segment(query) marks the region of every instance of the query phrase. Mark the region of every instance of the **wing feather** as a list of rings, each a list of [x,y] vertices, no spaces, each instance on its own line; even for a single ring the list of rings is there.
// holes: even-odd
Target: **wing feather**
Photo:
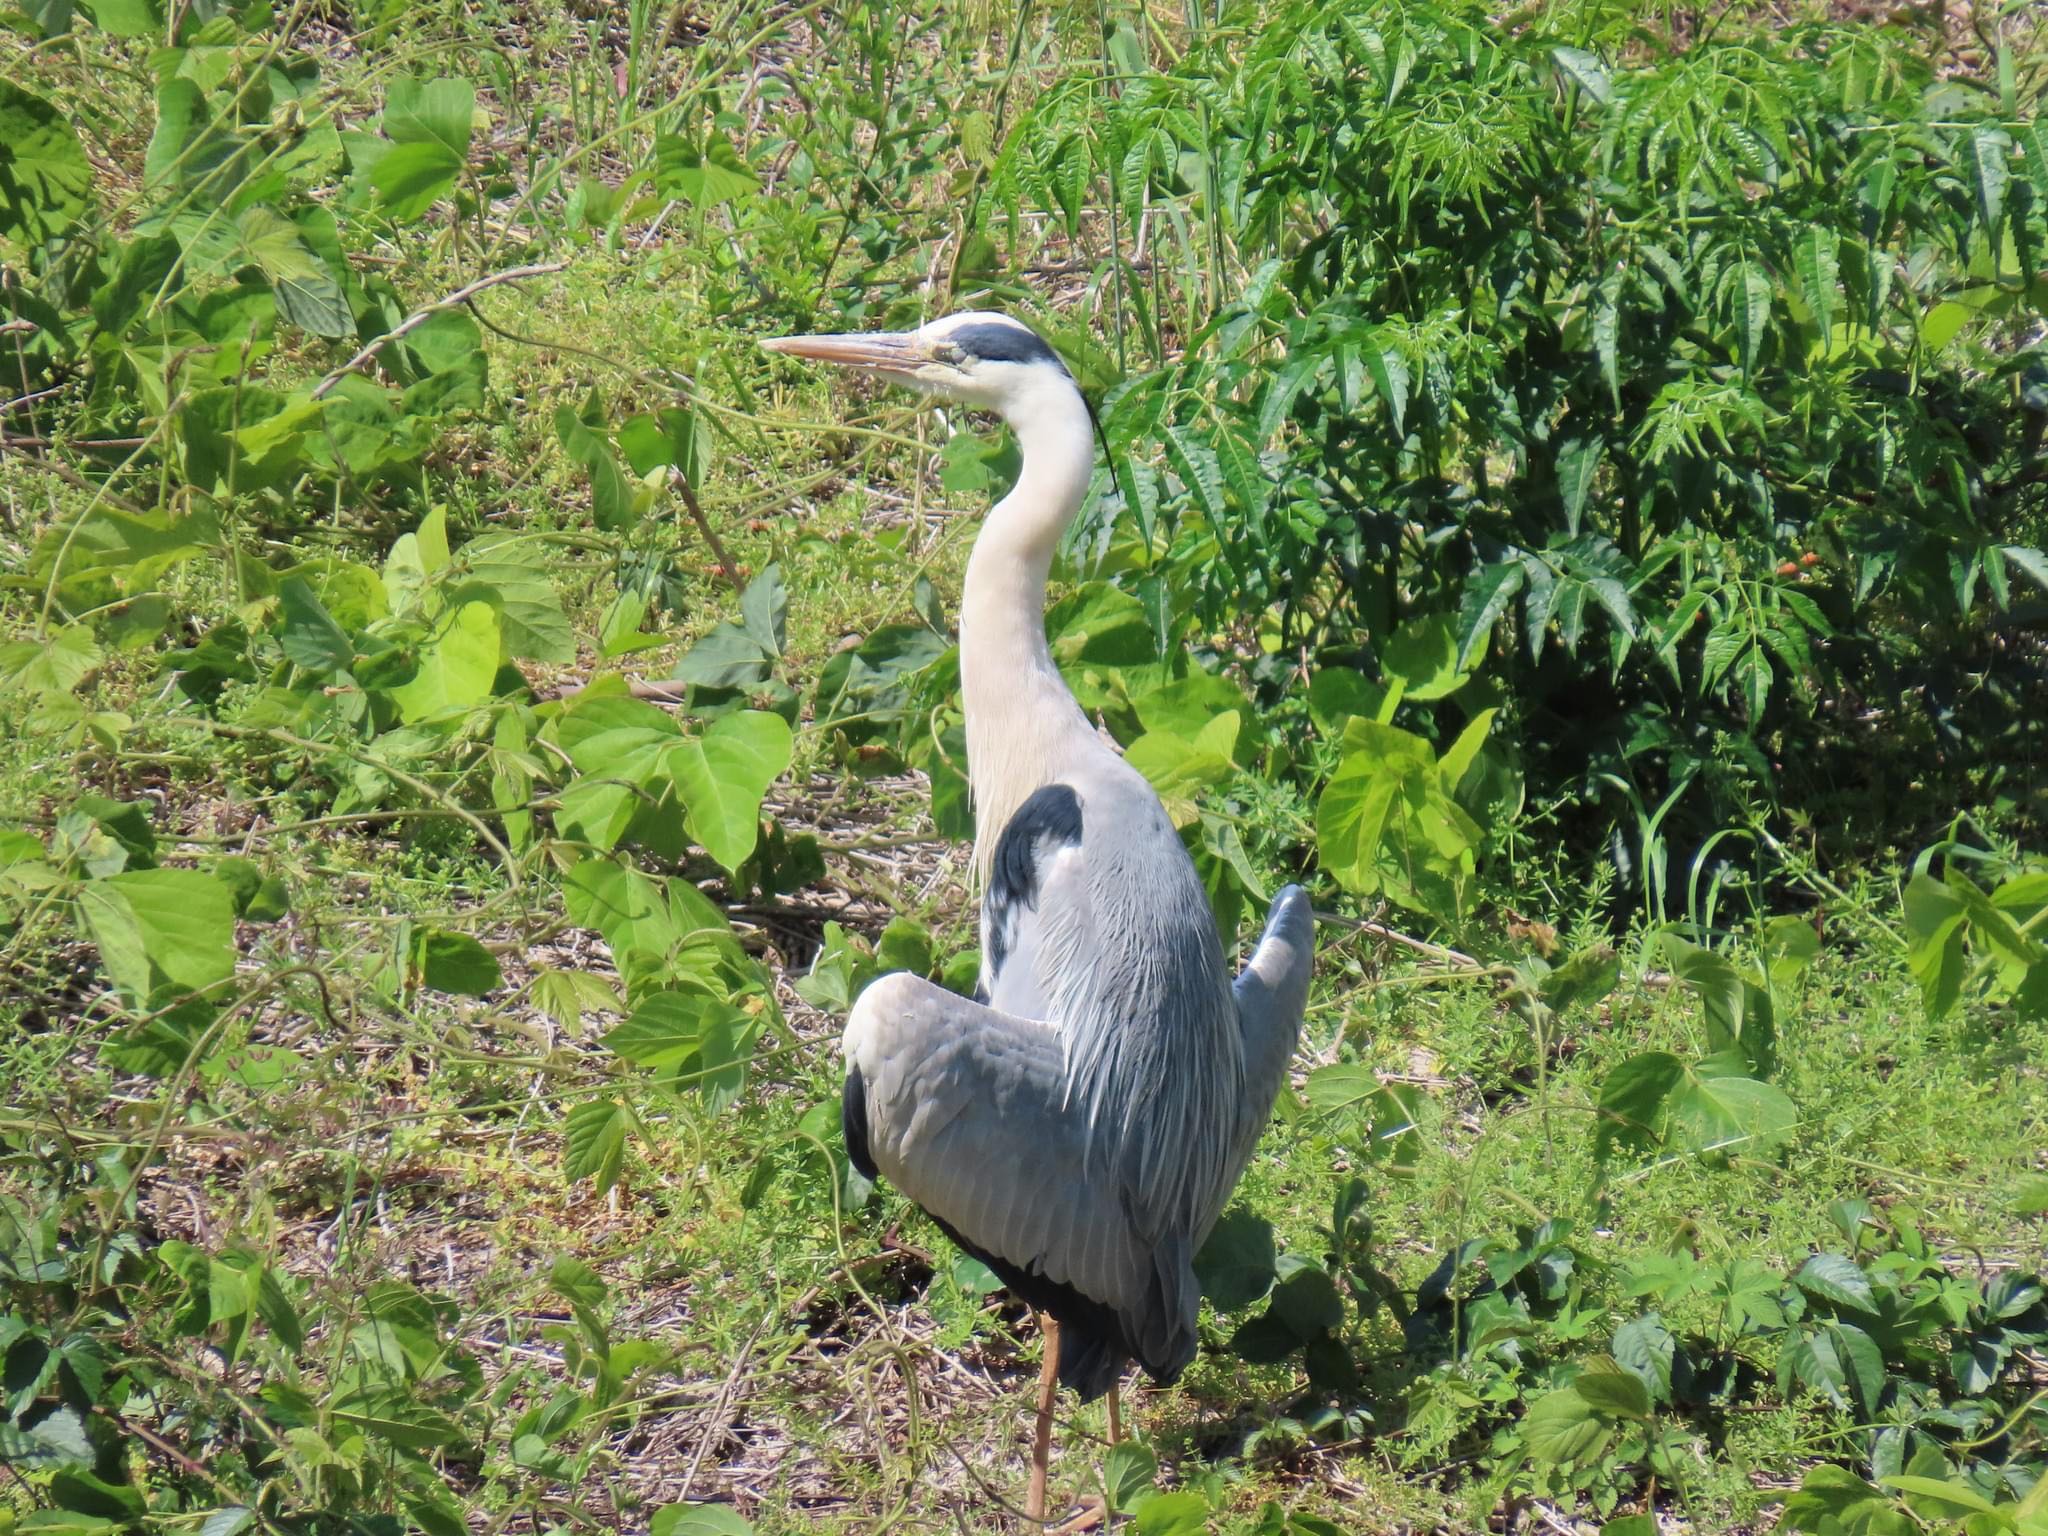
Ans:
[[[1139,1318],[1153,1284],[1153,1258],[1126,1213],[1115,1183],[1086,1177],[1088,1131],[1078,1106],[1066,1105],[1064,1053],[1057,1032],[1040,1022],[1012,1017],[900,972],[877,979],[860,996],[844,1035],[850,1091],[862,1095],[867,1153],[884,1176],[974,1251],[1073,1294],[1073,1312],[1082,1317],[1088,1304],[1116,1318],[1115,1360],[1136,1354],[1154,1375],[1171,1380],[1194,1354],[1194,1331],[1168,1337]],[[1057,1300],[1038,1300],[1070,1325]]]

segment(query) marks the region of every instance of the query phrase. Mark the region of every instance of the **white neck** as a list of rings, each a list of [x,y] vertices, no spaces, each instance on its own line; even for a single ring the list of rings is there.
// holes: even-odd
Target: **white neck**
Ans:
[[[1076,752],[1104,750],[1051,660],[1044,627],[1045,588],[1054,552],[1085,494],[1095,464],[1092,426],[1085,403],[1074,385],[1048,370],[1027,395],[1011,403],[1004,413],[1018,439],[1023,467],[1013,491],[992,510],[975,543],[966,573],[961,612],[961,667],[970,783],[976,814],[975,870],[985,880],[997,838],[1022,801],[1055,778]]]

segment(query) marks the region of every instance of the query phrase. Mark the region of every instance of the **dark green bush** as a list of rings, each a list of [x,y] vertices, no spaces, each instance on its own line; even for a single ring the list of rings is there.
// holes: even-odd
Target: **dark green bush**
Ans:
[[[1113,271],[1133,370],[1103,414],[1118,480],[1102,482],[1095,536],[1135,577],[1167,571],[1209,630],[1275,604],[1268,700],[1303,656],[1387,681],[1389,645],[1428,639],[1477,680],[1410,711],[1445,741],[1478,709],[1511,700],[1492,733],[1521,747],[1536,797],[1557,802],[1632,875],[1666,797],[1682,802],[1662,831],[1719,826],[1784,798],[1867,840],[1955,805],[1886,799],[1938,777],[1951,790],[2023,792],[2045,693],[2033,633],[2042,612],[2048,293],[2048,126],[2021,116],[2028,65],[2000,49],[1990,83],[1934,67],[1939,33],[1832,24],[1669,47],[1621,8],[1553,7],[1502,28],[1484,6],[1377,3],[1237,14],[1166,72],[1136,71],[1112,92],[1047,96],[1010,136],[997,178],[1010,197],[1075,210],[1090,176],[1111,188],[1125,256],[1150,203],[1147,261]],[[1192,223],[1156,216],[1173,194],[1192,195]],[[1178,269],[1178,314],[1160,269]]]

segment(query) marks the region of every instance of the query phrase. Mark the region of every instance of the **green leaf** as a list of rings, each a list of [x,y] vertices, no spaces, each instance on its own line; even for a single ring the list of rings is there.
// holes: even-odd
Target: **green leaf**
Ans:
[[[1556,470],[1560,497],[1563,503],[1568,531],[1575,539],[1579,534],[1583,517],[1606,446],[1604,439],[1594,436],[1568,439],[1559,446],[1556,456]],[[1465,662],[1467,648],[1461,646],[1460,665]]]
[[[1456,623],[1450,614],[1421,615],[1403,622],[1386,642],[1381,651],[1382,670],[1405,683],[1404,697],[1418,702],[1436,700],[1457,691],[1471,676],[1460,668]]]
[[[272,291],[279,317],[313,335],[335,339],[352,338],[356,333],[354,317],[341,284],[324,270],[274,279]]]
[[[1521,1430],[1523,1445],[1532,1459],[1542,1466],[1561,1467],[1589,1463],[1600,1455],[1613,1438],[1614,1425],[1575,1390],[1566,1389],[1546,1394],[1529,1406]]]
[[[1686,1076],[1669,1097],[1670,1134],[1681,1145],[1694,1152],[1738,1150],[1747,1153],[1763,1153],[1781,1139],[1798,1123],[1797,1111],[1782,1090],[1747,1075],[1747,1063],[1734,1062],[1734,1070],[1710,1070],[1716,1064],[1711,1059]]]
[[[389,691],[407,724],[449,711],[472,708],[491,696],[500,660],[500,625],[496,612],[488,602],[464,602],[420,654],[414,679]]]
[[[1754,372],[1761,355],[1773,297],[1773,287],[1768,273],[1760,264],[1743,260],[1734,270],[1733,298],[1735,319],[1745,374]]]
[[[1299,1340],[1308,1341],[1341,1328],[1345,1318],[1344,1302],[1329,1274],[1320,1267],[1306,1266],[1291,1273],[1272,1290],[1272,1310]]]
[[[741,600],[743,627],[748,637],[764,654],[781,657],[785,652],[788,597],[779,562],[770,562],[747,586]]]
[[[382,206],[395,221],[408,222],[418,219],[452,190],[465,164],[462,158],[436,140],[396,144],[377,157],[368,174],[368,180]]]
[[[1175,424],[1166,428],[1161,440],[1168,460],[1219,536],[1230,527],[1220,465],[1211,444],[1187,428]]]
[[[2025,159],[2026,168],[2034,190],[2036,208],[2048,214],[2048,117],[2036,115],[2031,121],[2018,125],[2016,131]]]
[[[381,121],[385,133],[398,144],[436,144],[460,163],[468,156],[475,110],[475,88],[469,81],[457,78],[441,78],[424,81],[400,75],[391,80]]]
[[[1597,290],[1598,300],[1592,316],[1592,334],[1603,377],[1608,386],[1612,405],[1617,414],[1622,410],[1619,388],[1618,352],[1620,327],[1620,301],[1626,274],[1618,263],[1600,282]]]
[[[1266,1220],[1240,1208],[1230,1210],[1216,1223],[1193,1265],[1204,1296],[1220,1311],[1236,1311],[1248,1306],[1265,1296],[1274,1283],[1277,1260],[1272,1228]]]
[[[133,870],[86,884],[79,901],[109,976],[133,1009],[149,1008],[186,994],[211,992],[234,974],[234,915],[232,895],[224,885],[205,874],[183,869]]]
[[[1793,1277],[1794,1283],[1810,1295],[1867,1314],[1874,1314],[1878,1308],[1868,1278],[1862,1268],[1852,1260],[1837,1254],[1823,1253],[1811,1256]]]
[[[680,1504],[664,1506],[654,1512],[650,1522],[650,1536],[754,1536],[754,1526],[729,1507],[715,1504]]]
[[[1802,294],[1820,332],[1823,345],[1831,345],[1835,299],[1839,284],[1838,245],[1835,233],[1821,224],[1812,224],[1798,236],[1794,245],[1794,263],[1800,279]]]
[[[719,717],[700,737],[686,739],[670,750],[665,761],[686,812],[688,834],[728,871],[736,871],[752,854],[758,839],[761,802],[766,790],[790,765],[793,739],[788,724],[779,715],[749,710]]]
[[[743,627],[728,623],[720,623],[694,643],[676,662],[670,677],[696,686],[719,689],[750,688],[765,682],[773,673],[773,656],[759,647]]]
[[[1595,54],[1576,47],[1558,46],[1551,49],[1551,57],[1562,75],[1579,86],[1590,99],[1601,105],[1607,104],[1612,98],[1612,85],[1604,66]]]
[[[602,976],[579,971],[544,970],[535,979],[532,992],[533,1003],[561,1028],[572,1034],[580,1033],[584,1012],[623,1013],[625,1006],[613,984]]]
[[[657,467],[672,466],[693,486],[704,483],[710,458],[711,434],[705,418],[696,411],[681,407],[665,407],[655,412],[636,415],[622,424],[617,433],[619,446],[636,474],[644,476]]]
[[[1739,1050],[1757,1075],[1766,1075],[1775,1067],[1775,1022],[1768,994],[1754,984],[1725,957],[1666,932],[1660,943],[1675,976],[1701,998],[1710,1053]]]
[[[409,955],[410,971],[418,983],[434,990],[481,998],[503,984],[502,970],[493,954],[473,937],[437,928],[421,928],[414,932]]]
[[[602,1044],[614,1054],[650,1069],[679,1069],[697,1058],[709,1033],[720,1027],[736,1031],[744,1025],[745,1016],[722,1000],[698,992],[668,991],[653,993],[637,1006],[628,1019],[605,1035]]]
[[[1881,1479],[1882,1485],[1941,1506],[1945,1509],[1959,1509],[1978,1514],[1997,1515],[1997,1508],[1974,1488],[1959,1483],[1911,1475],[1891,1475]]]
[[[1785,1500],[1783,1518],[1786,1528],[1816,1536],[1880,1536],[1904,1535],[1917,1527],[1901,1517],[1896,1528],[1872,1523],[1899,1512],[1883,1491],[1844,1468],[1824,1463],[1807,1470],[1799,1489]]]
[[[1572,1387],[1590,1406],[1603,1413],[1618,1418],[1640,1420],[1649,1417],[1651,1402],[1648,1388],[1638,1375],[1620,1367],[1610,1357],[1598,1357],[1573,1380]]]
[[[1405,414],[1409,398],[1411,376],[1406,360],[1398,350],[1368,344],[1362,351],[1362,360],[1388,410],[1392,427],[1397,438],[1405,436]]]
[[[576,639],[544,545],[512,535],[485,535],[464,546],[460,555],[469,573],[449,594],[449,602],[488,600],[498,613],[504,652],[510,656],[562,665],[576,660]]]
[[[554,419],[558,438],[573,461],[580,465],[591,477],[593,519],[601,530],[609,532],[624,531],[637,520],[631,488],[605,440],[581,419],[572,405],[558,406]]]
[[[1191,1490],[1147,1494],[1134,1505],[1133,1513],[1138,1536],[1206,1536],[1211,1507],[1202,1495]]]
[[[164,27],[164,19],[158,7],[150,0],[89,0],[88,6],[96,26],[114,37],[139,38],[161,35]]]
[[[0,80],[0,237],[16,242],[24,251],[60,237],[76,224],[89,208],[93,173],[67,112],[5,80]]]
[[[1520,561],[1504,560],[1482,567],[1465,581],[1458,622],[1460,634],[1457,664],[1461,669],[1471,666],[1490,644],[1494,627],[1525,583],[1527,575]]]
[[[1596,1003],[1610,994],[1620,978],[1620,957],[1604,943],[1596,943],[1578,951],[1543,977],[1539,990],[1543,1003],[1560,1014],[1571,1007]]]
[[[46,640],[19,640],[0,647],[0,694],[18,688],[44,696],[67,696],[102,664],[103,654],[86,625],[72,625],[54,631]]]
[[[279,598],[283,619],[279,643],[288,660],[320,677],[347,672],[355,660],[353,644],[302,578],[288,577],[279,585]]]
[[[2009,159],[2013,141],[2003,130],[1987,125],[1980,125],[1973,130],[1967,144],[1969,180],[1978,213],[1986,230],[1995,233],[2003,213],[2009,180]]]
[[[1967,906],[1961,897],[1946,884],[1923,872],[1913,877],[1904,893],[1903,907],[1908,939],[1908,964],[1920,984],[1928,1021],[1938,1021],[1952,1010],[1960,997],[1965,971],[1964,942],[1967,929]]]
[[[1108,1448],[1103,1458],[1102,1474],[1107,1503],[1112,1514],[1127,1512],[1136,1500],[1152,1490],[1158,1474],[1157,1458],[1151,1450],[1133,1440],[1125,1440]]]
[[[596,1195],[603,1195],[617,1182],[622,1166],[627,1131],[631,1123],[630,1112],[613,1100],[583,1102],[571,1108],[564,1120],[564,1175],[572,1184],[586,1178],[594,1179]]]
[[[1684,1064],[1670,1053],[1652,1051],[1628,1057],[1607,1076],[1599,1093],[1595,1159],[1605,1163],[1616,1145],[1645,1149],[1655,1146],[1671,1096],[1684,1078]]]
[[[701,208],[713,207],[756,191],[761,184],[723,134],[714,132],[704,142],[658,133],[655,146],[655,186],[666,195],[680,197]]]

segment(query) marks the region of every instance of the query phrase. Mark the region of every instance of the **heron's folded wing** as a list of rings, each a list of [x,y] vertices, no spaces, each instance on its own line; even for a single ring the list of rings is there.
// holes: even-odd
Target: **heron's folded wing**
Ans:
[[[1090,1180],[1084,1174],[1087,1126],[1078,1106],[1066,1107],[1062,1042],[1051,1027],[977,1004],[905,973],[872,982],[857,1002],[845,1035],[850,1095],[857,1095],[866,1158],[901,1191],[970,1246],[1124,1316],[1142,1305],[1150,1266],[1110,1181]],[[848,1103],[849,1130],[857,1110]]]

